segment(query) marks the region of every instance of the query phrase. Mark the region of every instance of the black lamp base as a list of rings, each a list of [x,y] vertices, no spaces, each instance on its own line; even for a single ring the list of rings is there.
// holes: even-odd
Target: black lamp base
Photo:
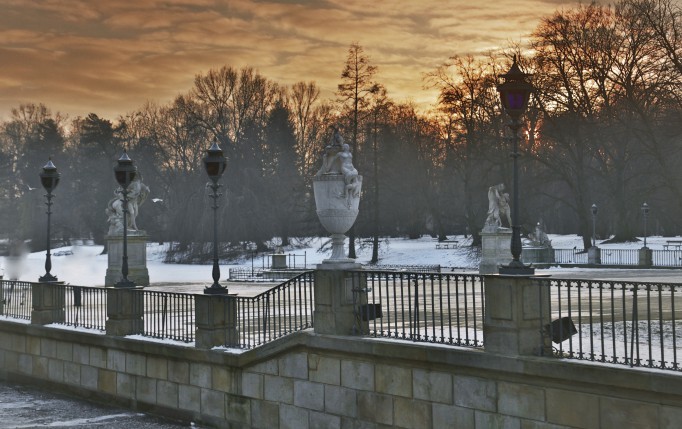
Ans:
[[[228,293],[228,288],[220,285],[218,284],[213,284],[213,285],[204,289],[204,294],[215,295],[229,294]]]
[[[48,273],[47,273],[43,276],[39,277],[39,282],[44,283],[54,283],[59,282],[58,278]]]
[[[134,288],[137,286],[136,285],[133,281],[127,280],[123,280],[122,278],[122,280],[114,284],[114,287],[117,288]]]
[[[533,267],[526,265],[519,261],[513,260],[508,265],[499,267],[499,274],[508,275],[531,276],[535,274],[535,270]]]

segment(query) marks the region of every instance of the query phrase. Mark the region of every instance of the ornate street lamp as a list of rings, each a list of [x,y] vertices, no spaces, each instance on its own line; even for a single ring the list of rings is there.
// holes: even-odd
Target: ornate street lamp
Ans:
[[[645,201],[641,207],[642,215],[643,213],[644,233],[644,248],[647,248],[647,223],[648,215],[650,210],[649,206]]]
[[[509,126],[512,131],[513,151],[511,155],[513,159],[513,194],[511,251],[513,259],[507,266],[500,267],[499,274],[530,275],[534,274],[534,269],[523,264],[520,259],[522,248],[519,220],[519,186],[517,161],[520,154],[518,150],[518,132],[521,127],[520,117],[526,111],[531,93],[535,87],[525,80],[529,75],[521,71],[518,65],[515,55],[510,70],[505,74],[499,76],[505,81],[497,86],[504,109],[512,120]]]
[[[52,267],[51,260],[51,246],[50,223],[52,200],[53,196],[52,193],[59,183],[60,178],[60,174],[50,158],[46,164],[42,169],[42,172],[39,174],[42,185],[47,192],[45,195],[46,199],[47,212],[47,245],[45,266],[46,274],[38,278],[40,282],[57,282],[58,278],[49,273]]]
[[[592,247],[596,247],[596,217],[598,212],[598,208],[596,204],[593,203],[591,207],[592,218],[593,222]]]
[[[122,274],[123,278],[113,286],[119,288],[131,288],[136,286],[134,282],[128,279],[128,272],[127,238],[128,192],[128,188],[137,175],[137,169],[134,165],[132,159],[130,159],[126,150],[118,160],[117,164],[114,170],[116,180],[122,189],[123,199],[123,245],[122,268]]]
[[[218,263],[217,224],[218,197],[221,195],[218,190],[221,185],[217,183],[223,174],[226,167],[226,159],[223,155],[223,152],[215,140],[211,147],[206,151],[207,153],[203,160],[206,171],[212,182],[210,186],[212,190],[212,195],[210,196],[213,200],[212,208],[214,213],[213,220],[213,233],[214,237],[213,248],[213,262],[212,277],[214,281],[212,285],[204,289],[204,294],[226,294],[228,291],[226,287],[220,285],[219,281],[220,275],[220,271]]]

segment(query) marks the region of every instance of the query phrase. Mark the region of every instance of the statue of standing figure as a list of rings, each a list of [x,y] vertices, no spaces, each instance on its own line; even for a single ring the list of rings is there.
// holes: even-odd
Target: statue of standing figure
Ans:
[[[500,184],[491,186],[488,191],[489,208],[486,221],[486,226],[502,227],[502,217],[506,220],[509,227],[511,227],[511,214],[509,202],[509,194],[503,192],[505,188],[504,184]]]
[[[148,197],[150,190],[146,185],[141,182],[141,175],[138,175],[130,184],[128,188],[128,204],[127,229],[137,231],[138,227],[136,223],[136,218],[139,212],[139,208]],[[111,235],[122,233],[123,229],[123,190],[120,186],[114,191],[115,197],[108,202],[107,207],[105,211],[107,215],[109,224],[109,229],[108,234]]]

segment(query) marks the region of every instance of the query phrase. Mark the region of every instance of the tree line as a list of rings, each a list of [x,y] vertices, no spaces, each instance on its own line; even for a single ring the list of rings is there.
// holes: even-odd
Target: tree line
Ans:
[[[682,234],[682,189],[682,10],[673,0],[622,0],[611,6],[592,4],[559,10],[541,19],[526,46],[512,46],[484,57],[454,56],[424,75],[424,85],[438,89],[438,98],[429,112],[391,98],[380,78],[380,71],[358,42],[350,45],[346,60],[339,59],[340,77],[335,99],[323,100],[315,81],[301,81],[287,88],[249,67],[238,69],[227,65],[196,76],[192,87],[167,104],[148,103],[111,121],[95,114],[71,119],[40,104],[20,104],[0,126],[0,236],[12,239],[31,239],[33,251],[45,246],[45,218],[38,174],[50,155],[62,174],[53,209],[53,229],[56,238],[91,238],[102,244],[108,227],[104,210],[116,187],[112,169],[125,147],[153,194],[141,209],[138,223],[156,241],[172,242],[168,261],[200,262],[208,258],[212,232],[208,182],[201,160],[210,144],[216,140],[228,158],[219,206],[219,239],[223,257],[248,249],[264,251],[273,236],[286,246],[292,237],[325,235],[315,213],[311,179],[320,166],[320,156],[331,135],[330,125],[338,126],[351,147],[355,166],[365,178],[359,217],[351,233],[350,257],[355,257],[356,246],[372,246],[375,262],[382,237],[460,234],[472,234],[476,246],[487,211],[487,187],[501,182],[511,186],[511,137],[496,89],[500,75],[507,71],[516,53],[535,88],[523,125],[521,144],[521,221],[526,232],[541,220],[550,233],[579,233],[589,247],[592,224],[591,204],[598,204],[597,235],[629,241],[641,232],[641,204],[646,201],[652,209],[650,229],[669,235]]]

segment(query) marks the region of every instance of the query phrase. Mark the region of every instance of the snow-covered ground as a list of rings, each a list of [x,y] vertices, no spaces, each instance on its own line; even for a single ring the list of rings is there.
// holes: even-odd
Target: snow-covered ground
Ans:
[[[448,238],[459,242],[453,247],[451,243],[448,249],[436,248],[436,241],[427,235],[419,239],[394,238],[382,239],[379,256],[381,265],[438,265],[449,268],[456,268],[456,272],[468,271],[476,273],[478,266],[478,255],[469,247],[470,239],[462,236],[452,236]],[[107,255],[101,255],[102,246],[92,245],[82,245],[52,249],[52,274],[68,284],[94,286],[103,285],[107,266]],[[165,246],[150,242],[147,247],[147,259],[151,283],[192,283],[211,282],[211,265],[167,264],[163,262]],[[6,279],[13,278],[26,281],[37,281],[38,277],[44,274],[45,252],[29,253],[21,258],[0,257],[0,271]],[[329,239],[325,237],[293,241],[302,243],[295,247],[284,247],[283,252],[296,255],[296,265],[302,265],[304,258],[308,267],[313,267],[330,256]],[[229,268],[250,267],[260,268],[263,264],[263,255],[259,254],[252,260],[248,257],[235,261],[221,261],[221,277],[226,279]],[[569,249],[582,248],[582,239],[575,235],[549,235],[554,247]],[[371,260],[372,248],[369,242],[359,241],[357,247],[358,262],[366,264]],[[647,246],[653,249],[662,249],[667,240],[682,239],[678,237],[647,237]],[[599,245],[603,248],[634,249],[642,247],[642,242]]]

